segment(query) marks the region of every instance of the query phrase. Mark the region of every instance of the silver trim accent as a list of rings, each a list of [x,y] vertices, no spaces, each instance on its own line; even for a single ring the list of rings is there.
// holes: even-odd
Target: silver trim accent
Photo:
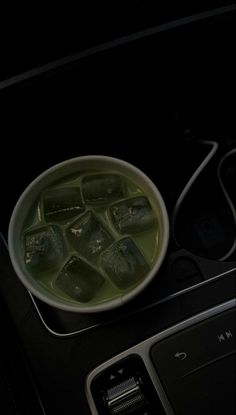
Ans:
[[[184,294],[192,291],[198,288],[209,284],[231,273],[236,272],[236,267],[217,275],[216,276],[195,285],[179,291],[175,293],[169,295],[155,302],[145,306],[137,310],[132,311],[125,316],[127,317],[135,314],[149,309],[153,307],[173,299],[178,297]],[[50,328],[44,319],[32,294],[28,290],[28,293],[35,308],[42,323],[48,332],[53,335],[57,337],[64,338],[74,336],[84,332],[86,332],[94,328],[99,327],[103,325],[102,323],[98,323],[82,329],[73,332],[67,333],[59,333]],[[121,320],[126,317],[121,317],[121,318],[116,320]]]
[[[107,390],[107,396],[109,400],[108,405],[110,405],[114,402],[118,400],[122,397],[127,395],[128,394],[133,392],[139,390],[139,388],[136,381],[135,381],[134,377],[130,377],[130,378]]]
[[[135,354],[139,355],[142,359],[144,363],[167,415],[174,415],[174,413],[160,380],[149,356],[150,350],[153,345],[159,341],[165,338],[189,327],[200,322],[230,309],[236,307],[236,298],[204,311],[169,328],[157,334],[134,346],[110,359],[99,366],[89,373],[86,380],[85,392],[92,415],[99,415],[91,392],[91,384],[93,380],[99,373],[113,365],[113,364],[130,355]]]
[[[135,392],[139,392],[140,390],[138,386],[135,386],[135,387],[124,392],[113,399],[109,401],[108,402],[108,406],[111,406],[118,401],[119,402],[120,400],[130,396],[131,395]]]
[[[71,63],[74,63],[79,60],[85,58],[92,56],[98,53],[104,52],[123,45],[169,30],[209,18],[229,13],[236,10],[236,6],[233,4],[220,7],[207,11],[197,13],[193,15],[181,18],[165,23],[128,35],[122,37],[90,48],[83,51],[72,54],[64,58],[61,58],[33,69],[24,72],[1,81],[0,82],[0,90],[18,83],[43,74]]]
[[[28,293],[32,302],[34,306],[43,325],[48,332],[53,335],[61,338],[70,337],[78,334],[84,332],[88,331],[93,328],[99,327],[102,324],[95,324],[85,328],[79,330],[74,332],[66,333],[59,333],[50,328],[46,322],[45,321],[42,315],[34,298],[32,294],[28,290]]]

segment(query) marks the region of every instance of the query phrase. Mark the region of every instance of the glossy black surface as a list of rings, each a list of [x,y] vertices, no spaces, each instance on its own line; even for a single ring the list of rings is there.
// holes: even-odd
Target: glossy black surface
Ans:
[[[200,145],[197,140],[216,140],[220,144],[215,157],[191,190],[191,196],[184,202],[176,221],[177,246],[171,238],[166,260],[157,279],[140,296],[126,307],[108,315],[80,316],[55,311],[44,305],[39,305],[42,314],[53,329],[63,334],[90,326],[99,325],[70,338],[56,337],[44,327],[28,293],[20,283],[11,267],[7,251],[2,243],[0,250],[0,288],[4,306],[14,323],[17,334],[47,414],[79,413],[90,415],[84,391],[86,377],[90,371],[104,361],[150,336],[201,311],[236,297],[235,271],[215,280],[211,277],[235,267],[235,253],[224,261],[219,260],[231,246],[235,232],[234,220],[216,179],[217,165],[227,152],[235,149],[235,69],[233,49],[235,13],[228,13],[147,37],[73,63],[14,85],[1,91],[2,108],[1,113],[3,135],[1,157],[7,163],[0,162],[1,184],[1,204],[0,227],[5,236],[13,207],[22,191],[39,174],[52,165],[68,158],[86,154],[104,154],[122,158],[142,169],[155,183],[163,195],[170,217],[180,192],[208,152],[207,146]],[[19,36],[19,42],[25,51],[18,49],[20,58],[16,61],[13,47],[12,61],[5,61],[8,73],[25,67],[29,46],[21,40],[21,36],[28,38],[27,26]],[[222,168],[225,186],[235,204],[235,165],[234,156]],[[36,43],[28,61],[40,63],[48,53],[46,48],[40,50]],[[204,237],[203,217],[213,218],[210,228],[216,233],[215,239]],[[158,303],[162,298],[206,280],[210,282],[180,295]],[[218,373],[224,368],[218,366],[214,376],[217,380]],[[37,33],[37,26],[32,19],[31,24]],[[186,409],[192,403],[186,399]],[[69,41],[65,48],[74,47]],[[47,27],[44,25],[47,42]],[[222,401],[219,393],[219,408]]]
[[[1,45],[1,57],[0,80],[1,80],[52,61],[115,39],[140,31],[200,13],[221,8],[223,13],[225,7],[231,7],[235,4],[234,0],[210,0],[189,2],[182,0],[177,3],[172,0],[158,2],[152,0],[147,3],[137,0],[133,0],[128,3],[121,1],[110,2],[105,0],[98,3],[93,0],[85,1],[74,4],[71,0],[66,4],[61,1],[57,2],[53,0],[49,2],[44,1],[32,3],[26,0],[19,3],[13,0],[5,0],[0,4],[1,22],[0,34],[3,41]]]
[[[233,309],[211,318],[177,334],[153,346],[151,352],[151,356],[157,371],[165,384],[169,382],[172,391],[172,383],[178,381],[194,372],[196,372],[206,366],[213,364],[219,360],[236,353],[236,347],[234,339],[236,334],[236,316],[235,309]]]
[[[132,315],[108,325],[100,327],[70,338],[58,338],[49,333],[42,324],[37,312],[34,307],[28,293],[21,284],[12,269],[7,252],[3,244],[1,244],[0,261],[0,289],[9,314],[13,320],[33,377],[46,412],[50,414],[56,412],[62,414],[70,408],[70,413],[75,414],[80,410],[85,415],[90,414],[84,393],[78,391],[84,391],[86,377],[92,369],[111,357],[139,342],[199,312],[226,301],[235,297],[236,287],[235,272],[230,273],[226,276],[204,286],[157,305],[139,314]]]

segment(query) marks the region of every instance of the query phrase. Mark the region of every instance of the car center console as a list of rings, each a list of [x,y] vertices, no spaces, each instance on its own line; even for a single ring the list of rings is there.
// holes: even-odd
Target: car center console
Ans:
[[[236,349],[235,345],[236,269],[232,262],[227,270],[191,287],[169,295],[142,309],[138,308],[138,301],[130,306],[133,312],[117,311],[115,320],[110,316],[95,316],[92,326],[87,315],[76,315],[68,313],[62,318],[63,313],[53,309],[44,315],[38,301],[25,290],[12,270],[5,243],[1,239],[0,250],[0,280],[1,294],[16,327],[22,348],[28,362],[30,371],[38,392],[43,410],[46,414],[56,412],[63,414],[70,404],[70,413],[76,413],[79,409],[84,414],[103,415],[118,414],[153,415],[159,413],[164,415],[193,413],[220,414],[224,410],[228,415],[235,414],[235,365]],[[50,329],[46,322],[53,324],[57,317],[60,322],[58,331]],[[69,331],[73,324],[77,331]]]
[[[113,358],[90,373],[87,379],[87,394],[91,410],[93,414],[170,414],[204,413],[209,414],[225,412],[234,415],[236,406],[235,391],[236,373],[235,375],[236,353],[235,340],[236,316],[235,312],[236,300],[231,300],[192,317],[148,339]]]
[[[19,343],[45,414],[118,415],[153,415],[220,414],[235,415],[235,312],[236,284],[235,207],[236,159],[234,89],[235,70],[232,43],[235,24],[235,12],[233,3],[217,1],[217,5],[230,9],[196,17],[190,12],[180,16],[193,16],[181,23],[176,17],[176,23],[156,28],[108,45],[34,71],[1,83],[3,104],[2,122],[5,123],[3,156],[9,160],[8,171],[1,162],[2,191],[3,199],[0,220],[0,291],[2,305],[10,317],[18,337]],[[13,207],[24,188],[42,171],[59,161],[86,154],[104,154],[124,159],[142,169],[158,187],[165,201],[171,225],[170,241],[165,260],[160,270],[148,287],[127,305],[109,312],[90,314],[67,313],[43,304],[23,287],[12,268],[7,249],[7,228]],[[201,12],[213,10],[213,0],[208,9],[203,1]],[[16,174],[7,174],[10,168]]]

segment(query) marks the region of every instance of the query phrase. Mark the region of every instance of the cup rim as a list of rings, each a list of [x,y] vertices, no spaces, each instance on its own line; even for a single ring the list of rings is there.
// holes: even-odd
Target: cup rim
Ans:
[[[10,259],[17,276],[25,287],[36,297],[45,303],[53,307],[66,311],[78,313],[92,313],[109,310],[113,309],[125,304],[138,295],[151,281],[160,268],[165,256],[168,247],[169,239],[169,220],[165,204],[161,194],[157,187],[147,175],[137,167],[130,163],[121,159],[113,157],[100,155],[86,155],[68,159],[54,165],[44,171],[33,180],[25,189],[19,198],[13,210],[10,220],[8,231],[8,246]],[[26,277],[18,262],[16,253],[14,248],[15,228],[19,214],[19,210],[27,195],[39,184],[47,177],[53,173],[70,165],[87,161],[106,161],[114,163],[114,167],[119,166],[127,168],[146,182],[149,188],[158,200],[159,206],[159,210],[163,224],[163,231],[162,242],[158,256],[156,261],[152,268],[147,275],[137,286],[118,298],[108,300],[102,303],[88,306],[84,305],[69,304],[58,298],[51,298],[36,288]]]

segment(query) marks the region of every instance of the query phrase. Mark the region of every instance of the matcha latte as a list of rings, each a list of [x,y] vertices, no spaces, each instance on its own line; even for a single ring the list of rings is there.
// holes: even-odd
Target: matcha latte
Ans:
[[[155,271],[160,265],[167,247],[168,235],[168,221],[163,201],[158,191],[150,180],[139,170],[127,163],[120,160],[101,156],[85,156],[62,163],[50,169],[33,182],[18,201],[18,205],[23,203],[25,208],[21,220],[20,226],[15,224],[19,206],[15,208],[9,229],[9,241],[15,232],[18,240],[17,259],[29,285],[25,285],[36,295],[41,292],[49,304],[72,311],[78,310],[87,312],[112,308],[127,301],[146,284],[146,279],[153,277]],[[16,258],[10,253],[14,266]],[[19,276],[19,266],[17,272]]]

